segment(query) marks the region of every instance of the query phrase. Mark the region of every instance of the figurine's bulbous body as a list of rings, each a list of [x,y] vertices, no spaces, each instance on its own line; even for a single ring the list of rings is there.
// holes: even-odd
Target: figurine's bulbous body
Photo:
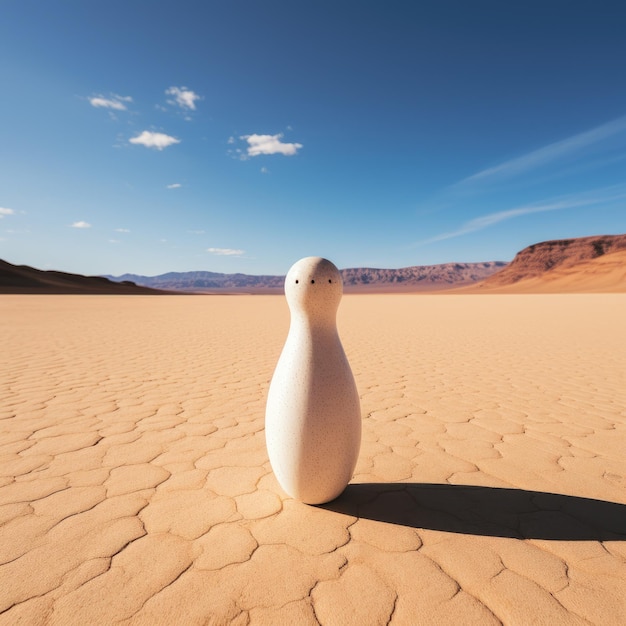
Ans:
[[[341,274],[330,261],[317,257],[307,257],[294,264],[286,276],[285,291],[291,314],[291,322],[288,336],[271,381],[266,408],[266,440],[270,462],[278,481],[285,492],[294,498],[309,504],[320,504],[334,499],[343,491],[353,475],[361,443],[361,418],[359,397],[351,370],[339,338],[336,325],[336,313],[343,292]]]

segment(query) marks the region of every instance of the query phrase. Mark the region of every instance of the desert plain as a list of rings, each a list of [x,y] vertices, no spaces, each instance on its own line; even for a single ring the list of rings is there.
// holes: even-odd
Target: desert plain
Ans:
[[[273,476],[264,446],[264,412],[267,389],[289,327],[289,312],[282,296],[175,296],[3,295],[0,303],[0,625],[127,624],[131,625],[276,624],[294,625],[625,624],[626,615],[626,294],[408,295],[344,295],[338,314],[338,329],[360,393],[363,422],[362,447],[354,478],[338,500],[315,508],[287,498]]]

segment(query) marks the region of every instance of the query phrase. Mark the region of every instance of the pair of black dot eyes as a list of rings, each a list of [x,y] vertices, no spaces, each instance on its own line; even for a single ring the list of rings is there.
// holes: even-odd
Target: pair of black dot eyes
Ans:
[[[314,284],[315,282],[315,281],[313,278],[310,282],[312,283],[310,284]],[[299,283],[299,279],[296,279],[295,282],[297,284]],[[332,283],[332,280],[330,279],[327,280],[329,281],[327,282]]]

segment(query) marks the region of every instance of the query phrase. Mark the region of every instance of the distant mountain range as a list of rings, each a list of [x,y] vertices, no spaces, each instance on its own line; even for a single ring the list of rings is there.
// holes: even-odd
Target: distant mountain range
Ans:
[[[431,291],[473,284],[488,277],[505,267],[506,263],[497,261],[478,263],[453,263],[424,266],[415,266],[397,269],[353,268],[340,270],[346,292]],[[142,286],[173,291],[201,293],[223,291],[258,293],[263,292],[269,293],[283,291],[284,276],[269,275],[227,274],[199,271],[190,272],[173,272],[151,277],[132,274],[125,274],[121,276],[105,276],[112,281],[130,281]]]
[[[566,293],[589,292],[626,292],[626,234],[596,236],[540,242],[529,246],[518,253],[512,262],[454,263],[393,269],[353,268],[341,270],[345,291],[349,293],[420,292],[448,291],[452,293]],[[232,274],[199,271],[178,273],[173,272],[152,277],[129,274],[116,277],[85,276],[55,271],[44,271],[25,266],[19,266],[0,260],[0,293],[41,293],[148,294],[171,293],[282,293],[284,276]]]

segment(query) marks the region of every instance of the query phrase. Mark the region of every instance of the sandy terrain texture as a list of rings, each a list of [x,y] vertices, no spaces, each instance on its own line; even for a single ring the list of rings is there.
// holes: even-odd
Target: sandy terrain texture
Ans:
[[[355,476],[341,498],[323,507],[306,506],[283,495],[270,469],[264,442],[264,409],[268,386],[288,329],[289,312],[282,296],[67,296],[6,295],[0,301],[0,625],[58,625],[115,624],[141,625],[268,624],[303,625],[626,624],[626,294],[562,295],[347,295],[339,308],[339,330],[358,385],[363,415],[363,442]]]

